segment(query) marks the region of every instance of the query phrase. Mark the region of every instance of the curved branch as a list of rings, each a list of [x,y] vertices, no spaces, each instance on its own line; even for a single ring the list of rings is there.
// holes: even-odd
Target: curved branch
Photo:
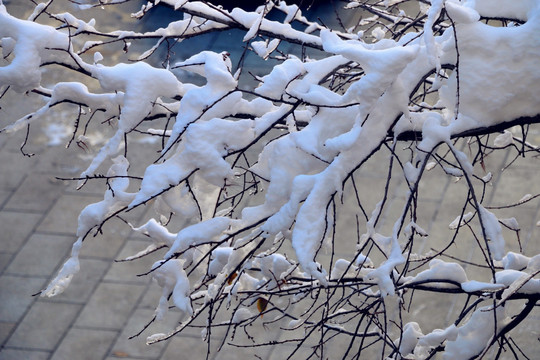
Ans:
[[[499,123],[492,126],[484,127],[479,127],[466,130],[462,132],[450,135],[452,139],[454,139],[478,136],[491,134],[501,132],[514,126],[520,126],[540,123],[540,114],[533,116],[522,117],[504,122]],[[396,139],[402,141],[422,141],[422,131],[406,131],[397,135]],[[387,136],[387,140],[394,139],[394,135],[392,131],[390,131]]]

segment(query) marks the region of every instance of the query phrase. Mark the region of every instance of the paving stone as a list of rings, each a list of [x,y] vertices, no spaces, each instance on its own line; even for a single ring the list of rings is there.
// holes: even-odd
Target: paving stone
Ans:
[[[65,194],[78,195],[83,195],[100,197],[102,200],[106,189],[108,188],[105,181],[98,179],[93,180],[89,180],[82,188],[78,188],[78,180],[74,181],[70,180],[64,180],[67,186],[66,186]],[[77,178],[80,176],[81,171],[65,176],[66,179]]]
[[[3,168],[0,172],[0,189],[5,191],[8,190],[13,191],[20,185],[22,181],[35,165],[37,161],[35,156],[30,158],[22,156],[20,152],[5,150],[4,147],[0,154],[0,164],[3,164]]]
[[[139,308],[155,310],[159,302],[161,295],[161,288],[158,286],[157,281],[150,281],[146,290],[138,306]]]
[[[215,354],[214,360],[224,360],[251,359],[255,360],[259,358],[268,359],[271,355],[273,348],[271,347],[258,347],[250,348],[236,347],[228,345],[225,345],[220,351]]]
[[[15,327],[17,323],[11,322],[0,322],[0,349],[4,343],[10,335],[12,331]]]
[[[51,148],[43,158],[38,167],[38,170],[56,177],[64,179],[63,182],[66,187],[65,190],[72,194],[97,195],[102,196],[103,192],[107,189],[106,181],[102,179],[95,179],[87,181],[83,187],[78,189],[79,178],[81,173],[86,169],[91,162],[93,155],[87,152],[73,143],[67,149],[63,146]],[[110,164],[110,160],[105,161],[107,166],[103,166],[98,169],[97,173],[106,173],[107,169]]]
[[[144,285],[109,283],[101,283],[91,297],[81,313],[75,324],[79,327],[88,327],[110,329],[121,329],[128,319],[133,309],[136,305],[145,288]]]
[[[3,348],[5,349],[0,349],[0,359],[5,360],[47,360],[50,356],[50,352],[46,351],[32,350],[26,350]]]
[[[274,346],[267,346],[250,348],[250,347],[245,348],[229,345],[230,339],[229,337],[221,350],[216,355],[215,359],[225,360],[228,359],[232,359],[231,355],[239,354],[241,358],[249,358],[256,359],[255,355],[259,355],[263,358],[267,359],[274,350]],[[257,343],[263,343],[277,340],[282,332],[277,322],[264,327],[260,323],[247,328],[248,333],[255,338]],[[234,344],[249,345],[253,344],[252,340],[247,337],[243,330],[239,328],[236,331],[234,339]],[[263,320],[260,317],[259,320]],[[223,338],[224,335],[220,336]]]
[[[34,233],[22,248],[6,270],[6,273],[11,274],[34,276],[43,276],[47,277],[52,275],[57,266],[64,260],[67,253],[71,249],[71,245],[74,241],[73,236],[50,235]]]
[[[314,359],[320,359],[320,351],[316,351],[316,355],[312,355],[314,349],[310,346],[303,346],[295,352],[296,347],[291,344],[285,344],[278,347],[277,346],[268,357],[262,357],[267,360],[277,360],[288,359],[290,355],[294,353],[290,359],[298,360],[307,358],[310,356]],[[324,350],[324,359],[341,359],[349,345],[349,342],[345,342],[345,344],[340,346],[336,345],[329,341],[327,346]],[[381,350],[375,345],[378,348],[371,347],[362,351],[360,359],[380,359]],[[353,346],[351,351],[346,359],[352,359],[357,357],[350,355],[356,355],[360,341],[358,339]],[[249,359],[256,359],[254,356]]]
[[[108,221],[103,227],[103,233],[93,237],[94,233],[86,238],[83,244],[80,254],[81,257],[88,257],[112,260],[116,259],[119,251],[122,247],[131,233],[130,227],[116,217]]]
[[[0,274],[1,274],[11,261],[14,256],[13,254],[5,253],[0,253]]]
[[[5,208],[9,209],[35,211],[44,212],[48,210],[60,195],[65,186],[62,182],[55,180],[52,176],[39,173],[35,173],[27,176],[6,204]]]
[[[37,230],[41,232],[47,232],[67,234],[72,235],[76,234],[78,224],[77,220],[80,213],[87,205],[102,200],[96,197],[91,196],[67,195],[62,195],[54,205],[39,226]]]
[[[156,261],[162,258],[166,250],[164,249],[148,256],[131,261],[123,262],[114,262],[105,277],[105,281],[121,281],[145,284],[150,281],[151,275],[145,276],[137,276],[138,274],[142,274],[148,272]],[[128,240],[118,256],[118,259],[123,259],[136,254],[146,248],[152,242],[137,240]]]
[[[168,344],[166,350],[162,355],[160,359],[163,360],[176,360],[180,358],[186,354],[190,354],[188,356],[193,359],[203,359],[206,357],[207,349],[207,344],[203,342],[200,336],[188,336],[182,335],[173,337]],[[236,358],[241,360],[241,357]]]
[[[210,343],[210,359],[228,360],[247,359],[256,359],[255,354],[266,360],[274,349],[271,347],[241,347],[229,345],[231,332],[228,333],[229,338],[227,338],[224,345],[219,349],[227,332],[225,327],[213,328]],[[167,347],[167,348],[161,359],[175,359],[175,355],[182,354],[188,352],[193,354],[194,358],[205,358],[207,353],[208,345],[201,335],[201,330],[198,328],[191,328],[181,334],[174,336]],[[247,327],[250,335],[255,337],[256,341],[262,342],[265,341],[276,340],[280,332],[278,327],[276,327],[277,331],[271,331],[273,329],[255,325]],[[234,344],[249,345],[252,341],[248,339],[243,330],[239,328],[235,333]]]
[[[40,154],[41,162],[37,165],[36,170],[42,172],[64,179],[64,183],[67,191],[78,194],[95,195],[102,195],[107,188],[105,179],[89,179],[82,188],[76,190],[79,185],[79,179],[80,175],[90,164],[95,154],[104,143],[101,142],[93,147],[96,152],[87,152],[73,143],[68,149],[62,146],[49,148],[45,154]],[[110,159],[106,159],[100,167],[94,172],[97,174],[106,174],[112,162]],[[138,186],[140,182],[135,180],[134,187]],[[100,133],[95,136],[100,136],[105,139]],[[113,135],[106,135],[105,136],[110,137]]]
[[[0,321],[12,322],[16,322],[20,320],[34,299],[31,295],[37,293],[45,283],[45,279],[39,278],[32,278],[16,276],[4,275],[0,277]]]
[[[146,345],[146,338],[150,335],[157,333],[167,333],[173,330],[176,326],[179,319],[179,313],[170,312],[164,321],[160,323],[153,323],[138,337],[131,339],[129,337],[139,333],[153,317],[155,311],[146,309],[137,309],[130,318],[113,347],[112,353],[121,353],[127,356],[139,357],[157,359],[163,351],[168,342],[162,342],[150,345]]]
[[[128,221],[135,227],[142,225],[147,222],[151,218],[155,218],[156,214],[152,205],[151,201],[150,204],[141,205],[137,207],[132,209],[129,212],[121,214],[123,218]]]
[[[68,332],[52,356],[50,360],[93,360],[105,358],[111,345],[117,336],[117,332],[109,330],[99,330],[91,329],[71,328]]]
[[[16,253],[20,249],[36,226],[42,215],[38,214],[27,213],[7,211],[0,211],[0,222],[2,230],[2,235],[0,243],[0,252],[7,253]]]
[[[4,204],[8,198],[12,193],[12,191],[2,190],[0,190],[0,210],[2,209]]]
[[[85,168],[87,166],[85,161],[82,160],[80,156],[84,154],[82,149],[78,148],[74,143],[67,150],[64,146],[48,146],[45,152],[38,154],[40,160],[36,166],[35,170],[53,177],[68,178],[78,177]],[[77,186],[77,181],[65,181],[64,185],[74,188]],[[68,140],[66,138],[66,145]]]
[[[53,350],[62,338],[81,308],[81,305],[55,303],[43,301],[38,301],[31,308],[10,338],[7,343],[7,347],[26,347],[34,349],[49,350]]]

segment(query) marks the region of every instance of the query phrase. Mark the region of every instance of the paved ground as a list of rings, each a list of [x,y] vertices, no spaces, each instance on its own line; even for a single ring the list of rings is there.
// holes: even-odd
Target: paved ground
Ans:
[[[126,264],[114,264],[113,260],[136,252],[145,247],[145,240],[130,233],[121,222],[112,223],[103,235],[86,244],[81,257],[82,270],[65,293],[57,298],[47,299],[31,296],[45,286],[64,261],[75,238],[76,218],[82,207],[103,197],[97,189],[76,192],[72,183],[57,180],[54,176],[75,176],[80,170],[77,158],[83,155],[76,150],[67,150],[60,146],[49,146],[43,141],[46,137],[38,133],[28,149],[40,154],[30,158],[23,157],[18,150],[22,133],[12,138],[0,137],[0,345],[0,359],[52,359],[56,360],[129,358],[138,359],[174,359],[197,358],[205,354],[205,347],[196,333],[148,348],[142,339],[127,340],[128,336],[137,332],[152,315],[159,295],[157,287],[146,278],[137,278],[134,274],[143,272],[151,265],[147,260]],[[427,245],[436,247],[438,236],[444,236],[435,229],[447,229],[448,223],[461,211],[456,197],[460,197],[461,184],[454,184],[452,178],[443,176],[422,184],[424,191],[429,194],[423,218],[432,234]],[[522,161],[503,177],[495,176],[488,193],[496,204],[518,200],[526,193],[538,193],[540,189],[536,179],[539,164]],[[533,202],[505,216],[518,218],[522,227],[521,240],[525,250],[529,255],[538,253],[538,202]],[[370,188],[381,182],[386,173],[374,164],[361,180]],[[540,334],[538,316],[534,315],[522,331]],[[496,171],[510,159],[506,156],[501,156],[488,162],[488,167]],[[157,332],[171,328],[176,320],[174,316],[161,328],[152,328]],[[239,351],[222,352],[216,358],[228,358],[231,353],[237,358]],[[193,356],[188,357],[181,356],[187,347]],[[453,305],[451,298],[448,304],[438,304],[443,308]],[[510,244],[515,243],[511,235],[507,234]],[[133,215],[133,220],[145,215]],[[263,358],[273,358],[268,352]],[[399,199],[397,189],[394,201]],[[370,193],[360,194],[368,198]]]
[[[59,297],[48,299],[32,296],[44,287],[56,273],[68,254],[75,238],[76,220],[79,212],[88,204],[103,199],[100,187],[92,187],[76,192],[73,183],[59,180],[55,176],[65,177],[77,176],[83,169],[84,151],[75,147],[66,150],[61,146],[48,146],[50,140],[40,129],[33,131],[28,150],[39,154],[33,157],[23,157],[18,150],[24,134],[17,134],[12,137],[0,136],[0,360],[41,359],[65,360],[76,359],[199,359],[206,353],[205,345],[195,333],[149,347],[144,344],[144,338],[128,340],[129,336],[137,332],[152,315],[159,296],[158,287],[147,279],[133,276],[144,271],[151,265],[151,260],[120,264],[113,261],[136,252],[147,245],[145,240],[131,233],[123,223],[113,221],[105,230],[105,234],[86,243],[81,255],[81,273],[75,278],[71,287]],[[440,175],[427,176],[420,190],[427,194],[425,204],[421,210],[425,228],[432,234],[425,246],[436,247],[447,234],[448,223],[459,214],[463,192],[463,182],[455,183],[452,177]],[[539,165],[538,160],[527,161],[520,158],[503,177],[500,171],[511,159],[511,153],[501,151],[499,155],[489,158],[486,167],[495,174],[487,193],[488,203],[501,204],[518,201],[525,193],[540,194],[540,184],[537,180]],[[540,231],[535,225],[540,218],[538,201],[533,201],[520,208],[496,213],[502,218],[514,216],[520,221],[522,245],[527,255],[540,253],[538,238]],[[359,175],[365,190],[361,194],[368,203],[373,194],[373,187],[379,186],[386,175],[385,170],[373,161],[367,164],[368,170]],[[536,339],[540,333],[538,313],[533,315],[520,331],[524,334],[533,335],[531,345],[538,347]],[[228,350],[216,354],[216,359],[254,358],[251,354]],[[2,109],[0,113],[0,126],[4,125],[17,118],[16,110]],[[151,329],[155,332],[165,331],[174,325],[176,319],[173,315],[165,324]],[[283,353],[270,351],[258,354],[265,359],[281,359]],[[150,215],[140,212],[131,215],[134,222]],[[513,250],[517,247],[511,233],[505,233]],[[399,201],[401,191],[396,188],[390,201]],[[472,258],[474,253],[469,248],[460,250]],[[437,311],[447,308],[448,304],[439,304]],[[532,140],[540,140],[538,133]]]

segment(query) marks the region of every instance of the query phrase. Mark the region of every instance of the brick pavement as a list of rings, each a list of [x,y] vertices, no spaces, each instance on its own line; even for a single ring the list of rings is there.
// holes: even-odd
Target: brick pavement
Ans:
[[[206,348],[196,333],[153,346],[147,347],[142,339],[127,340],[151,317],[159,295],[159,289],[146,278],[135,277],[134,274],[144,272],[151,264],[151,259],[125,264],[111,261],[137,251],[145,246],[146,241],[134,235],[120,222],[112,224],[103,235],[85,245],[81,255],[81,272],[75,277],[71,287],[62,295],[49,299],[30,296],[42,288],[56,273],[66,257],[74,240],[77,214],[86,204],[99,200],[102,196],[97,189],[80,193],[74,191],[72,184],[57,180],[54,176],[73,176],[75,169],[70,164],[69,151],[37,142],[30,146],[38,155],[30,158],[24,157],[18,152],[19,139],[2,137],[0,152],[2,168],[0,175],[0,324],[1,359],[111,359],[120,357],[131,359],[177,359],[179,351],[188,347],[193,354],[205,354]],[[456,200],[462,184],[455,184],[450,176],[427,178],[420,188],[426,199],[420,219],[428,224],[426,230],[431,231],[428,246],[436,247],[442,229],[447,229],[449,221],[459,214],[461,202]],[[525,192],[540,193],[540,185],[535,180],[537,169],[536,162],[522,161],[503,177],[496,175],[488,192],[493,204],[518,200]],[[521,238],[526,254],[539,253],[537,222],[539,218],[537,201],[511,211],[511,215],[521,220]],[[372,168],[360,173],[360,182],[372,188],[386,176],[383,169],[377,169],[375,162]],[[488,168],[499,169],[509,161],[508,154],[501,152],[500,156],[489,159]],[[174,313],[161,328],[153,327],[156,332],[169,330],[176,320]],[[524,326],[524,331],[540,332],[537,318]],[[216,354],[216,360],[240,356],[236,349],[231,356],[226,350]],[[398,201],[401,191],[397,185],[391,201]],[[368,203],[372,192],[360,193]],[[447,304],[438,304],[449,308],[453,304],[450,296]],[[70,166],[62,168],[63,160]],[[391,206],[387,216],[393,215]],[[471,249],[463,249],[464,255]],[[265,358],[273,358],[269,352]]]

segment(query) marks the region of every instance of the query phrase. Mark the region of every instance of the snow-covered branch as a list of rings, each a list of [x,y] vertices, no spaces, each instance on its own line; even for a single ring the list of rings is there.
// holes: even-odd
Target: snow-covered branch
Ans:
[[[229,10],[206,1],[166,0],[147,2],[132,18],[143,21],[157,7],[168,7],[179,19],[156,29],[107,29],[99,20],[84,21],[86,11],[105,11],[125,1],[89,1],[75,9],[60,1],[36,5],[28,21],[14,17],[0,0],[0,35],[3,58],[0,69],[0,100],[13,92],[39,97],[42,105],[5,125],[0,136],[37,126],[60,106],[72,106],[76,117],[71,138],[84,150],[89,150],[87,132],[106,123],[112,128],[76,180],[78,189],[92,182],[103,182],[104,199],[82,210],[71,256],[41,296],[61,294],[78,273],[80,248],[111,219],[145,206],[155,212],[141,223],[124,225],[149,238],[149,246],[124,260],[157,257],[146,275],[153,277],[162,290],[153,321],[163,321],[172,305],[181,311],[181,323],[167,334],[149,335],[147,343],[163,341],[192,327],[203,327],[209,345],[213,328],[224,328],[234,346],[247,346],[235,340],[237,329],[243,329],[251,341],[248,346],[277,346],[294,343],[290,355],[300,357],[307,340],[316,339],[312,355],[322,356],[328,351],[340,353],[332,358],[358,356],[400,359],[427,359],[442,351],[444,359],[469,359],[510,344],[506,337],[533,309],[540,297],[539,254],[513,252],[505,228],[519,236],[518,220],[498,218],[497,209],[486,204],[486,190],[493,176],[486,171],[484,160],[495,151],[511,147],[520,157],[539,151],[526,137],[540,118],[540,5],[533,1],[458,0],[340,2],[336,30],[309,18],[298,6],[270,0],[253,11]],[[465,191],[438,251],[423,248],[433,236],[423,209],[423,184],[433,180],[429,173],[440,170],[441,175],[464,179]],[[449,324],[442,320],[437,331],[422,327],[422,302],[433,301],[421,293],[456,294],[467,299]],[[209,49],[178,59],[173,51],[190,39],[232,29],[243,32],[237,43],[223,44],[228,51],[216,52]],[[251,337],[248,326],[277,324],[284,335],[274,342]],[[378,191],[363,181],[373,160],[388,173]],[[453,254],[453,246],[472,243],[481,255],[472,261]],[[154,157],[134,156],[145,147],[153,147]],[[527,304],[519,310],[505,304],[527,298]],[[334,338],[343,338],[347,346],[336,349],[331,343]],[[391,199],[395,187],[405,184],[397,202]],[[45,72],[62,74],[52,80],[43,81]],[[251,69],[245,62],[248,56],[259,60]],[[520,137],[507,130],[520,127]]]

